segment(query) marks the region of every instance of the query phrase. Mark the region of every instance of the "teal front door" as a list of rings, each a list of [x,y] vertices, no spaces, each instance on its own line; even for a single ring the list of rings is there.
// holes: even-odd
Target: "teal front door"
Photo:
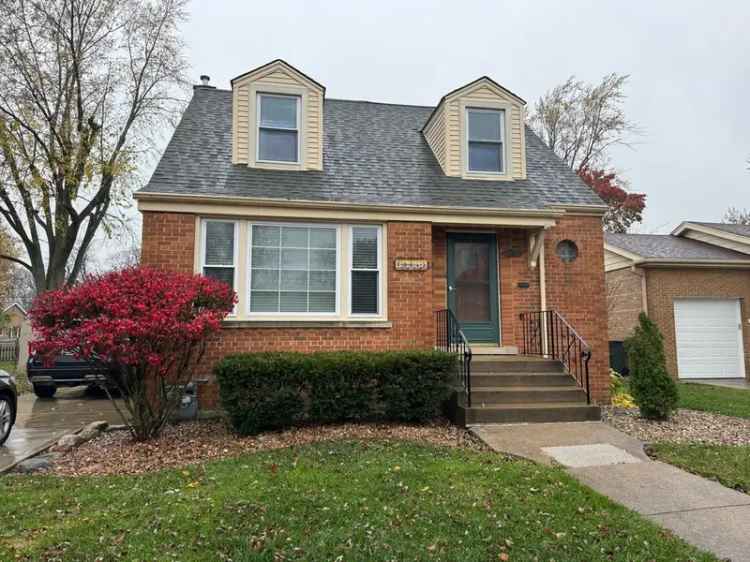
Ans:
[[[491,234],[448,233],[447,258],[448,307],[456,316],[469,342],[499,343],[498,305],[496,236]]]

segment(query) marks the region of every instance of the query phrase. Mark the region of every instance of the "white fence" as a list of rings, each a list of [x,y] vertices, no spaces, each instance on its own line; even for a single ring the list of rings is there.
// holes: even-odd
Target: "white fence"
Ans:
[[[15,364],[18,360],[19,346],[19,339],[0,339],[0,362],[11,362]]]

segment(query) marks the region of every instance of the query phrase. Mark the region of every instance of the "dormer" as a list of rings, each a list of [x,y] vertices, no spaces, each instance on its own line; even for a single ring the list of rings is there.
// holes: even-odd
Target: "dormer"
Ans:
[[[326,88],[281,59],[266,64],[232,79],[232,162],[254,168],[281,170],[323,170],[323,102]]]
[[[526,102],[488,77],[483,77],[451,92],[442,98],[428,119],[422,130],[427,141],[446,175],[468,179],[507,181],[526,179],[526,168],[524,114]]]

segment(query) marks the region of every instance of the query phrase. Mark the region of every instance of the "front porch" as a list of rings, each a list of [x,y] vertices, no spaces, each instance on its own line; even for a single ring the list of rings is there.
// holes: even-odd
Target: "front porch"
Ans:
[[[588,304],[581,300],[583,291],[596,279],[597,271],[586,278],[587,259],[557,255],[560,234],[579,251],[576,243],[549,226],[510,226],[491,229],[434,225],[432,229],[433,253],[433,300],[437,346],[457,353],[461,358],[461,370],[451,411],[454,421],[461,425],[528,422],[583,421],[600,419],[600,409],[594,404],[605,396],[606,373],[599,371],[600,361],[591,362],[593,348],[566,317],[586,319],[581,329],[590,327],[590,314],[596,315],[597,295]],[[569,305],[576,301],[581,303],[579,311]]]

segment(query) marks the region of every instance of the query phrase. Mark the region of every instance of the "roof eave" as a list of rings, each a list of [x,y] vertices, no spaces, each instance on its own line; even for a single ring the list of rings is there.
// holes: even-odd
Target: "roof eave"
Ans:
[[[198,194],[182,194],[162,192],[138,191],[133,196],[138,201],[189,202],[248,205],[275,207],[293,207],[300,208],[333,209],[349,208],[360,211],[423,212],[450,212],[467,215],[506,216],[550,218],[558,218],[567,213],[564,209],[490,208],[449,206],[379,204],[352,202],[304,200],[300,199],[282,199]]]

